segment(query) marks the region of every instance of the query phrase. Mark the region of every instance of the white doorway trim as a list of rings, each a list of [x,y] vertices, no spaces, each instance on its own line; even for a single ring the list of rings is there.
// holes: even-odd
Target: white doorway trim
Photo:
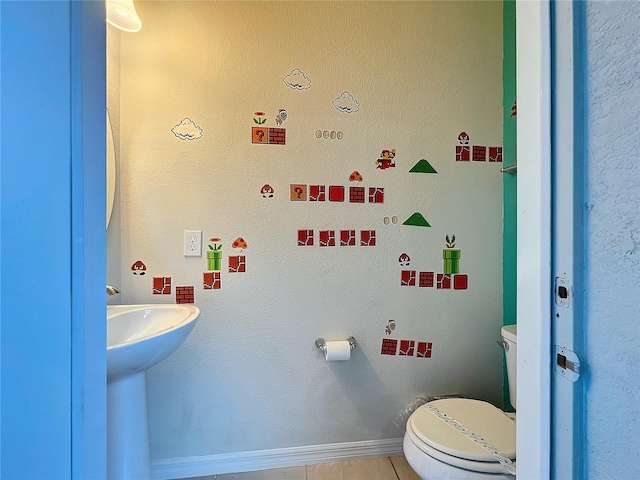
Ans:
[[[517,233],[518,240],[517,257],[517,320],[518,324],[517,433],[517,469],[519,479],[544,479],[550,476],[550,389],[551,331],[550,326],[551,262],[551,87],[550,3],[544,0],[532,1],[520,0],[516,3],[517,130],[518,188]]]

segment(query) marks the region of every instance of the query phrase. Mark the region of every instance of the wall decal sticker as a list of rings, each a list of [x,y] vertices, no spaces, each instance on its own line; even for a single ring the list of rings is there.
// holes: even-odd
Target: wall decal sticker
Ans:
[[[410,258],[407,253],[403,253],[399,256],[398,261],[401,267],[402,266],[409,266],[410,264]]]
[[[482,161],[482,162],[486,161],[486,156],[487,150],[486,146],[482,146],[474,145],[472,149],[472,160],[475,161]]]
[[[223,245],[218,243],[222,240],[219,238],[215,237],[209,239],[209,243],[208,248],[210,249],[206,252],[207,266],[207,270],[214,271],[221,271],[221,265],[222,253],[221,249]]]
[[[265,113],[260,111],[258,112],[256,112],[255,111],[253,120],[256,124],[261,125],[262,125],[267,122],[266,121]]]
[[[271,127],[273,128],[268,128],[268,143],[275,145],[286,145],[286,129],[282,128],[275,128]]]
[[[313,230],[298,230],[298,241],[297,245],[300,246],[313,246],[314,233]]]
[[[333,186],[329,186],[329,201],[332,202],[344,202],[345,196],[345,187],[343,186],[335,186],[331,185]]]
[[[449,274],[438,274],[437,277],[437,289],[450,289],[451,287],[451,275]]]
[[[454,289],[459,290],[466,290],[468,286],[468,276],[465,274],[456,274],[453,279],[454,281]]]
[[[383,355],[396,355],[397,346],[398,344],[398,340],[386,338],[382,340],[381,353]]]
[[[311,88],[311,80],[303,71],[298,68],[294,68],[290,73],[283,78],[283,82],[290,88],[294,90],[306,90]]]
[[[354,246],[358,245],[366,247],[371,247],[376,246],[376,230],[360,230],[360,244],[356,243],[356,230],[340,230],[340,246]],[[301,229],[297,231],[297,246],[314,246],[314,231],[311,229]],[[336,246],[336,237],[335,230],[321,230],[319,233],[319,247],[329,247]]]
[[[139,260],[132,264],[131,269],[133,274],[136,275],[145,275],[147,268],[145,264],[141,261]]]
[[[376,244],[376,234],[375,230],[362,230],[360,233],[361,238],[360,245],[363,246],[375,246]]]
[[[434,276],[435,276],[434,272],[419,272],[419,282],[418,286],[424,288],[434,287]]]
[[[203,272],[203,290],[217,289],[221,289],[221,276],[220,272]]]
[[[412,173],[437,173],[437,172],[426,159],[421,159],[413,166],[409,172]]]
[[[386,216],[383,218],[383,222],[386,226],[387,225],[391,222],[391,223],[396,224],[398,220],[397,216],[393,216],[391,217]]]
[[[402,270],[401,273],[401,280],[400,285],[403,286],[415,286],[416,282],[416,271],[414,270]]]
[[[423,342],[412,340],[398,340],[387,338],[383,338],[382,342],[381,353],[383,355],[413,356],[420,358],[430,358],[432,354],[432,342]]]
[[[353,187],[349,187],[349,203],[360,203],[365,204],[365,187],[357,187],[351,186]]]
[[[394,319],[389,319],[385,328],[385,334],[388,336],[390,336],[393,330],[395,330],[396,326],[396,323]]]
[[[194,121],[188,118],[184,118],[180,123],[174,126],[171,130],[174,134],[174,135],[182,140],[196,140],[201,138],[203,134],[203,130],[198,126],[196,125]]]
[[[363,181],[363,177],[362,176],[358,171],[353,171],[349,177],[349,181],[352,182],[361,182]]]
[[[370,187],[369,190],[369,203],[384,203],[384,188],[376,187]]]
[[[325,200],[325,186],[323,185],[310,185],[309,188],[309,201],[320,201],[324,202]]]
[[[491,162],[502,162],[502,147],[489,147],[489,157],[488,161]]]
[[[342,113],[355,113],[359,111],[360,104],[349,92],[345,91],[337,98],[332,101],[333,106]]]
[[[194,286],[176,286],[176,303],[179,304],[194,303]]]
[[[416,212],[408,218],[404,223],[403,221],[403,225],[417,226],[424,227],[431,227],[430,225],[424,217],[423,215],[418,212]]]
[[[256,144],[268,144],[268,129],[265,127],[252,127],[252,143]]]
[[[333,230],[326,230],[324,231],[320,231],[319,234],[320,244],[319,242],[320,247],[332,246],[336,246],[335,239],[335,231]]]
[[[377,169],[385,170],[389,168],[393,168],[396,166],[394,160],[396,153],[396,149],[388,150],[386,149],[381,151],[380,157],[375,163]]]
[[[274,190],[269,184],[266,184],[261,188],[260,192],[264,199],[265,198],[272,198],[274,194]]]
[[[236,249],[240,249],[241,251],[247,248],[247,242],[241,237],[236,238],[232,243],[232,248]]]
[[[229,273],[242,273],[246,271],[246,257],[243,255],[239,255],[237,256],[229,256]]]
[[[454,249],[455,245],[455,234],[450,238],[448,234],[446,236],[446,249],[442,250],[443,266],[443,274],[455,274],[459,273],[460,249]]]
[[[413,356],[415,347],[415,341],[413,340],[401,340],[400,343],[399,352],[398,350],[398,355],[403,356]]]
[[[284,109],[279,109],[279,111],[275,118],[276,126],[280,127],[282,124],[287,118],[287,111]]]
[[[290,201],[307,201],[307,184],[290,184]]]
[[[456,146],[456,161],[470,161],[470,148],[469,143],[470,139],[469,135],[465,132],[461,132],[458,137],[460,145]]]
[[[432,353],[432,342],[418,342],[417,345],[416,353],[416,357],[426,358],[430,358]]]
[[[341,230],[340,233],[340,246],[356,246],[355,230]]]
[[[171,294],[171,277],[153,277],[153,295],[160,295]]]

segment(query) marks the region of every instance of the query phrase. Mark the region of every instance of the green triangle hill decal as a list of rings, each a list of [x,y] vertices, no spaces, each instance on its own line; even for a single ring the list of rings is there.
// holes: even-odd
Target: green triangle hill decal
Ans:
[[[414,166],[409,172],[412,173],[437,173],[437,172],[426,159],[421,159],[421,160],[417,162]]]
[[[403,225],[417,226],[424,227],[430,227],[430,225],[424,217],[423,215],[418,212],[416,212],[408,218],[404,223],[403,221]]]

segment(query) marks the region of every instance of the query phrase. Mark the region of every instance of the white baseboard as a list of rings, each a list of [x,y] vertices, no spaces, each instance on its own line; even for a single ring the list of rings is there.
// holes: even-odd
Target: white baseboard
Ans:
[[[331,462],[358,459],[391,456],[402,454],[402,438],[375,440],[285,448],[244,452],[157,460],[151,462],[152,479],[162,480],[203,476],[237,472],[242,472]]]

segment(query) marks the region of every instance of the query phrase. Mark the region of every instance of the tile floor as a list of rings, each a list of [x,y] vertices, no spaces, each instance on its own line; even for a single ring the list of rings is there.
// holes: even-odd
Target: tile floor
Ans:
[[[377,458],[362,460],[355,460],[277,469],[240,473],[224,474],[194,478],[189,480],[420,480],[407,462],[404,456]]]

